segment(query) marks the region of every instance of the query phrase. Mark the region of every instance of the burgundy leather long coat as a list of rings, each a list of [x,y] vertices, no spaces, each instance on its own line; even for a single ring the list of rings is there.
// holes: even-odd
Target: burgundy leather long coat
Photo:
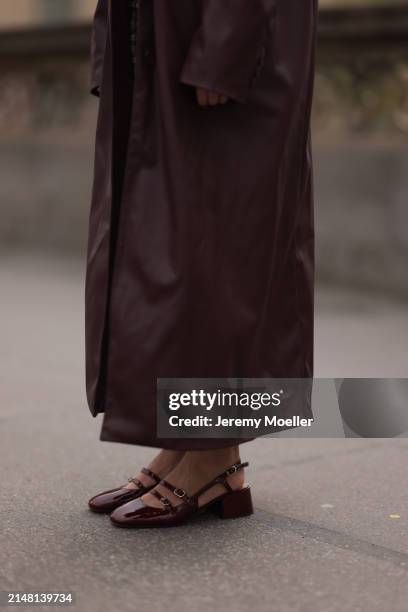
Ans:
[[[96,143],[94,188],[90,218],[86,287],[86,371],[88,404],[93,415],[105,412],[100,439],[168,448],[196,449],[230,445],[234,440],[157,440],[155,421],[156,377],[310,377],[313,365],[313,269],[314,245],[310,140],[310,115],[313,87],[317,0],[134,0],[137,15],[132,33],[129,0],[99,0],[95,14],[92,50],[92,91],[100,96]],[[201,108],[194,96],[197,85],[228,95],[228,104]],[[310,416],[310,406],[305,402],[304,415]]]

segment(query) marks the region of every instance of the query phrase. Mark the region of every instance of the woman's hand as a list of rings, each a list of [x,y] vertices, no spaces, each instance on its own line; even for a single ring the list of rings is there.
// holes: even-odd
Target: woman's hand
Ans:
[[[196,93],[197,101],[200,106],[214,106],[220,104],[224,104],[228,101],[228,97],[225,95],[199,87],[196,87]]]

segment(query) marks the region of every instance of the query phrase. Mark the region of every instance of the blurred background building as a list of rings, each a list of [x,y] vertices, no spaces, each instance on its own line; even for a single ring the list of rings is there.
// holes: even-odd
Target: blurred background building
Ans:
[[[62,23],[79,21],[89,19],[96,4],[95,0],[3,0],[2,3],[0,19],[2,27],[31,27],[43,24]]]

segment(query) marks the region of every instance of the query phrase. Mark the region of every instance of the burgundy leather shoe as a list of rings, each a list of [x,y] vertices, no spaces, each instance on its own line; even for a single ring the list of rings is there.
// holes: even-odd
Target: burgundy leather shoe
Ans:
[[[136,499],[149,491],[160,482],[160,478],[153,472],[145,467],[140,471],[148,476],[153,480],[153,484],[145,486],[141,481],[136,478],[129,478],[127,482],[132,482],[137,485],[138,489],[129,489],[125,488],[125,485],[97,494],[88,501],[88,506],[92,511],[100,513],[109,513],[111,512],[121,505]]]
[[[160,484],[170,490],[174,495],[182,500],[180,504],[174,505],[156,490],[150,492],[161,501],[162,507],[158,508],[146,505],[141,499],[135,499],[116,508],[110,516],[112,523],[117,526],[138,528],[143,527],[176,526],[184,523],[194,515],[203,510],[211,510],[222,518],[237,518],[253,514],[253,508],[250,487],[246,486],[240,489],[232,489],[227,479],[237,471],[247,466],[249,463],[236,463],[211,481],[192,496],[188,496],[185,491],[174,486],[165,480],[161,480]],[[201,495],[216,485],[224,485],[225,492],[203,506],[198,507],[198,500]]]

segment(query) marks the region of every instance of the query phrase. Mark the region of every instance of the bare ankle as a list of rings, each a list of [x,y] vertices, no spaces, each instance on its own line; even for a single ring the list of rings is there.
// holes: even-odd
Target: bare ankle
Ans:
[[[225,469],[236,463],[240,460],[239,446],[234,446],[225,448],[208,450],[209,451],[190,451],[186,454],[186,458],[192,466],[196,467],[200,471],[208,472],[219,471],[225,468]]]
[[[162,449],[149,465],[149,469],[151,469],[159,475],[166,474],[174,468],[181,460],[185,453],[182,451],[176,451],[172,450]]]

